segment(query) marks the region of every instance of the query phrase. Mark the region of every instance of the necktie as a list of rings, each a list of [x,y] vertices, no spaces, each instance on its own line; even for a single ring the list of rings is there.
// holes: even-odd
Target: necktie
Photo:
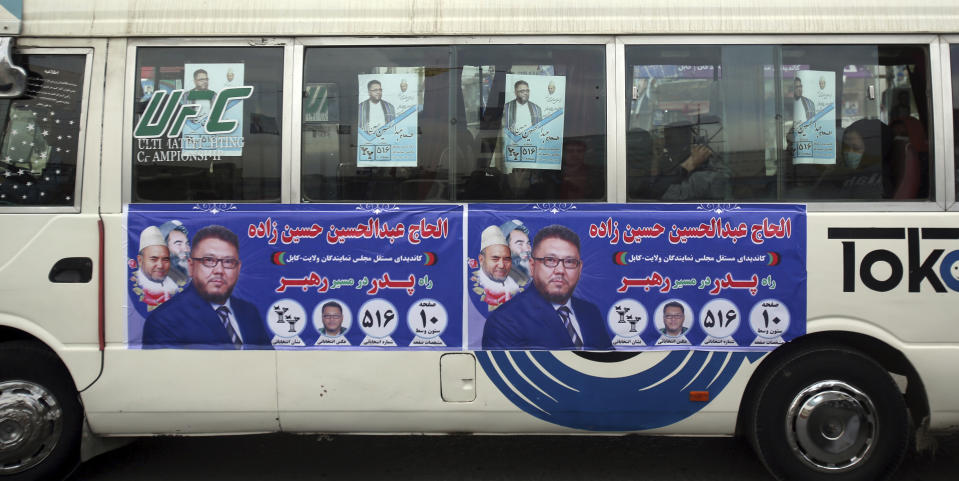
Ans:
[[[574,346],[578,349],[583,348],[583,341],[577,333],[570,318],[571,312],[567,306],[562,306],[557,309],[557,311],[560,315],[561,319],[569,334]]]
[[[222,323],[228,334],[235,348],[239,349],[242,345],[242,342],[229,320],[230,310],[226,305],[218,307],[216,311],[220,318]]]

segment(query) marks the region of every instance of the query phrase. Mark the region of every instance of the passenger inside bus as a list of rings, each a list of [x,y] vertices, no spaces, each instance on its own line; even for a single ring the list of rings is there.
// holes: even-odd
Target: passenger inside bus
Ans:
[[[848,201],[889,199],[904,200],[928,200],[933,194],[930,180],[929,105],[924,49],[889,46],[846,45],[842,46],[795,45],[769,48],[749,46],[637,46],[627,49],[626,133],[627,191],[629,200],[714,200],[718,198],[745,200]],[[694,131],[721,125],[716,135],[706,135],[711,151],[725,162],[727,190],[721,198],[718,192],[692,192],[684,196],[678,186],[668,193],[663,186],[676,185],[668,169],[677,162],[667,143],[667,130],[682,119],[692,122]],[[815,137],[797,138],[796,130],[802,122],[814,122]],[[844,164],[843,149],[864,156],[861,166]],[[802,160],[794,157],[801,139],[804,150]],[[844,131],[852,128],[852,132],[844,143]],[[869,181],[871,168],[878,174]],[[860,120],[876,120],[854,126]]]
[[[629,154],[635,155],[633,164],[648,163],[645,167],[637,165],[639,169],[647,172],[648,183],[635,184],[634,196],[651,199],[672,200],[721,200],[727,198],[729,194],[731,174],[721,155],[711,148],[706,135],[696,135],[696,132],[705,132],[704,124],[717,123],[711,116],[701,116],[701,124],[694,124],[687,120],[676,121],[663,128],[664,146],[661,155],[654,155],[648,132],[642,129],[631,131],[627,137]]]

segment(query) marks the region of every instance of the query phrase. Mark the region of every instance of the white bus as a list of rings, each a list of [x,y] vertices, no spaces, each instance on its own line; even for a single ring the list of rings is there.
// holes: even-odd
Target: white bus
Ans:
[[[908,4],[883,0],[807,5],[790,2],[562,1],[538,3],[407,0],[372,7],[356,2],[59,2],[3,2],[0,56],[0,478],[55,479],[116,437],[256,433],[441,433],[738,435],[749,439],[759,457],[777,479],[873,480],[891,476],[911,441],[959,427],[959,400],[953,368],[959,363],[959,276],[956,121],[959,104],[959,4],[941,0]]]

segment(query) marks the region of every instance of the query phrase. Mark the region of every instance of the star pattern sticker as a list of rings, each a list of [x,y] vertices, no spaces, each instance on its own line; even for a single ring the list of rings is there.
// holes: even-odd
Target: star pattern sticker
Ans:
[[[39,81],[39,71],[28,72],[26,97],[10,101],[5,109],[0,109],[0,120],[7,120],[0,130],[0,197],[6,204],[29,205],[72,205],[76,186],[75,167],[77,160],[71,152],[75,151],[80,125],[78,118],[82,97],[83,71],[64,67],[46,71],[49,66],[44,66],[44,79],[49,81]],[[50,98],[56,98],[57,102],[50,102]]]

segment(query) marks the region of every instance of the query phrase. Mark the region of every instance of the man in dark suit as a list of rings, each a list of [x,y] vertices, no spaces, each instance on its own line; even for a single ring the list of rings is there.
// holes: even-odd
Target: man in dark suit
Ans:
[[[547,349],[608,350],[612,349],[610,337],[599,309],[593,303],[572,296],[582,271],[582,260],[580,256],[580,240],[576,233],[562,225],[551,225],[538,231],[534,239],[531,261],[531,273],[534,289],[529,288],[501,306],[488,317],[484,329],[482,345],[486,350],[513,349]]]
[[[793,92],[794,100],[794,125],[797,125],[812,118],[816,114],[815,106],[812,100],[804,96],[803,95],[803,86],[802,81],[797,75],[794,80],[794,88]]]
[[[383,90],[381,82],[377,80],[372,80],[368,82],[368,99],[360,103],[359,115],[359,119],[358,123],[363,130],[370,133],[394,120],[396,115],[395,108],[393,105],[382,98]]]
[[[508,129],[512,132],[519,133],[538,123],[542,120],[542,112],[540,107],[529,100],[530,94],[530,89],[529,85],[526,81],[520,80],[514,84],[515,99],[506,103],[505,108],[506,124]]]
[[[157,309],[147,318],[143,333],[142,344],[144,348],[251,349],[272,349],[271,341],[259,312],[253,304],[231,295],[239,276],[241,263],[238,251],[238,237],[224,226],[210,225],[199,230],[193,237],[189,269],[192,280],[190,286]]]

